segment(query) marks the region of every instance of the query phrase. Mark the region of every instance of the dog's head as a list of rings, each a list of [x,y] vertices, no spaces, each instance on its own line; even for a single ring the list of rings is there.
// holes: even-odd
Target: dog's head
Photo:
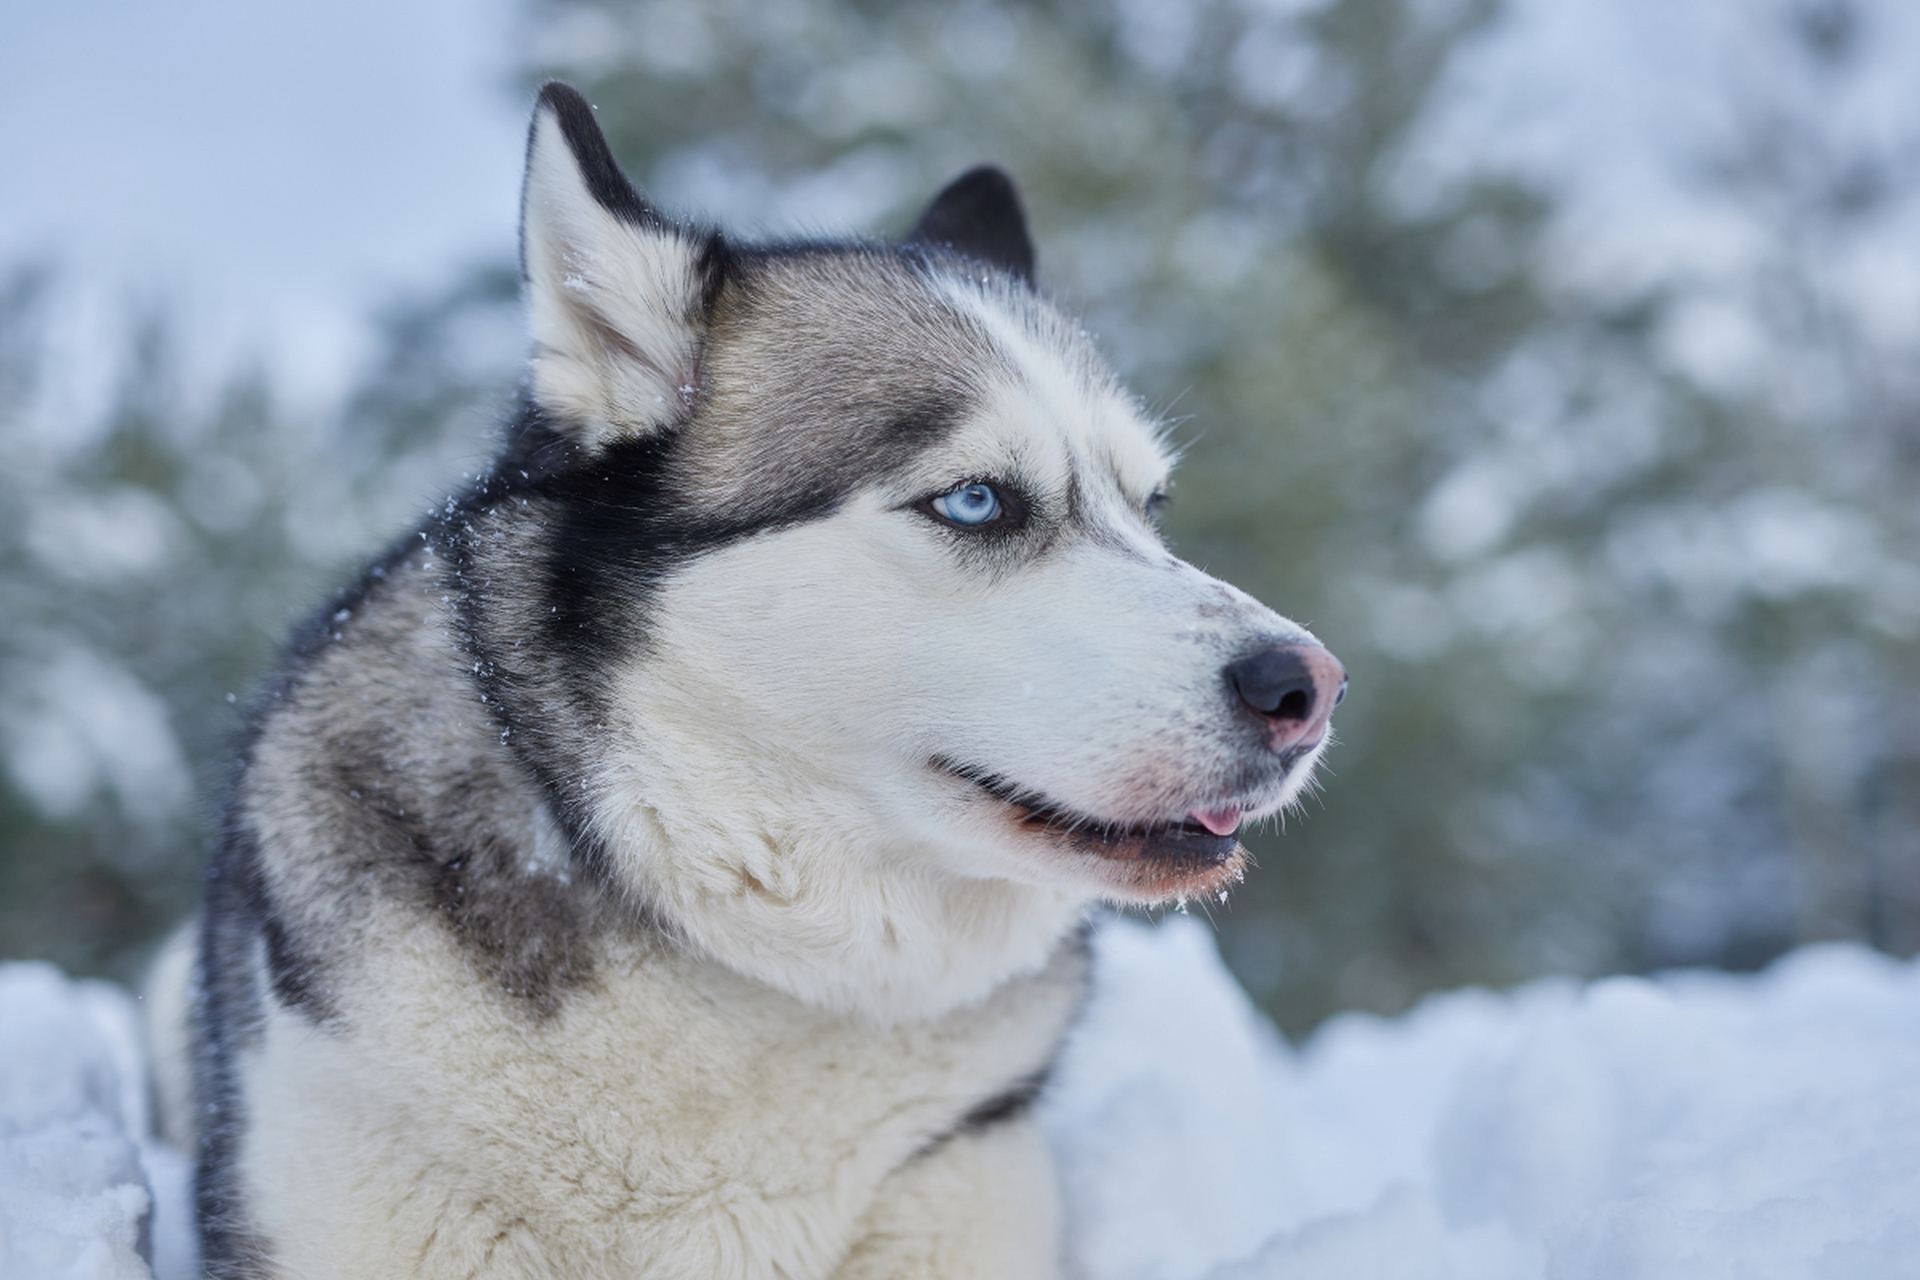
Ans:
[[[1338,662],[1304,629],[1168,553],[1154,526],[1172,465],[1162,430],[1118,384],[1083,332],[1033,290],[1032,251],[1013,186],[995,169],[972,170],[940,193],[905,241],[745,246],[666,220],[625,182],[583,99],[556,84],[543,90],[530,141],[522,246],[534,341],[528,411],[501,470],[500,537],[537,574],[536,595],[485,603],[477,629],[505,705],[541,698],[526,746],[578,819],[655,894],[731,893],[790,900],[825,860],[854,861],[884,877],[1022,885],[1066,898],[1153,902],[1217,892],[1240,874],[1239,825],[1278,812],[1306,786],[1346,679]],[[681,857],[702,851],[666,878],[648,860]]]

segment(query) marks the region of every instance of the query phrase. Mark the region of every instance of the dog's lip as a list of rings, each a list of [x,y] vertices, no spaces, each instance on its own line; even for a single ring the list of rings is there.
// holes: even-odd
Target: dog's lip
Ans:
[[[1289,771],[1300,761],[1318,750],[1326,744],[1331,734],[1331,730],[1324,730],[1311,740],[1294,744],[1279,754],[1284,768]]]
[[[1237,831],[1243,811],[1237,803],[1197,806],[1179,820],[1126,824],[1075,811],[1032,789],[1024,788],[991,771],[942,757],[932,762],[935,767],[973,784],[976,788],[1018,812],[1022,825],[1045,829],[1102,856],[1131,859],[1146,856],[1199,860],[1212,863],[1224,862],[1238,850]]]

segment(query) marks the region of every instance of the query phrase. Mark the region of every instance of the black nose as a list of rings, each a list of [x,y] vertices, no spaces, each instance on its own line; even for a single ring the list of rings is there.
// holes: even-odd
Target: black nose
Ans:
[[[1308,717],[1316,700],[1315,682],[1307,664],[1296,648],[1266,649],[1234,662],[1226,668],[1227,678],[1242,701],[1262,716],[1304,719]]]
[[[1346,691],[1345,669],[1326,649],[1316,644],[1289,644],[1260,649],[1225,666],[1225,679],[1240,702],[1263,718],[1268,744],[1275,752],[1314,745],[1324,736],[1330,714]]]

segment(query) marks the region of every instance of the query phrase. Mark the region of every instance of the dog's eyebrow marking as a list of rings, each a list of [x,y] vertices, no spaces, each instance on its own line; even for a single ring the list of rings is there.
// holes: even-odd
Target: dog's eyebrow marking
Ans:
[[[916,454],[936,445],[952,434],[972,407],[970,398],[957,390],[916,388],[893,413],[890,419],[876,431],[868,451],[877,470],[891,470],[903,465]]]
[[[1096,472],[1095,484],[1089,485],[1078,466],[1071,473],[1064,491],[1065,509],[1064,526],[1075,529],[1094,545],[1115,552],[1137,563],[1150,565],[1156,563],[1154,554],[1139,544],[1120,523],[1120,519],[1134,519],[1153,532],[1154,551],[1161,550],[1158,533],[1145,513],[1143,504],[1136,503],[1130,495],[1130,488],[1117,465],[1107,459],[1103,472]],[[1095,502],[1095,496],[1110,488],[1115,500]],[[1125,515],[1118,518],[1101,518],[1115,515],[1112,509],[1116,504]]]
[[[1063,523],[1069,526],[1083,526],[1086,519],[1086,507],[1084,491],[1077,468],[1070,472],[1063,494],[1064,504]]]
[[[1108,526],[1102,526],[1090,532],[1089,537],[1098,545],[1138,564],[1152,566],[1158,563],[1155,558],[1126,537],[1118,529]]]

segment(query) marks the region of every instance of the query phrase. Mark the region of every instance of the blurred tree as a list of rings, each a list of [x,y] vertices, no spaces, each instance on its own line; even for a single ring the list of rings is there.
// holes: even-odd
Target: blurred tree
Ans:
[[[0,444],[9,460],[0,487],[0,753],[0,955],[41,955],[76,971],[128,976],[159,934],[188,914],[197,895],[202,846],[243,701],[290,626],[363,556],[386,541],[487,454],[522,345],[513,270],[478,270],[446,295],[395,307],[384,319],[383,355],[351,402],[351,431],[282,410],[260,373],[243,372],[214,387],[187,390],[171,325],[157,312],[135,317],[117,387],[100,422],[69,422],[43,382],[58,281],[45,269],[17,269],[0,287]]]
[[[1698,302],[1668,281],[1612,294],[1568,289],[1545,260],[1552,196],[1481,171],[1426,200],[1404,196],[1408,155],[1444,98],[1457,52],[1499,18],[1494,4],[1358,0],[866,5],[854,0],[533,0],[529,83],[557,74],[586,88],[621,155],[670,208],[779,231],[814,223],[896,229],[951,171],[990,157],[1017,174],[1035,212],[1046,284],[1089,321],[1150,400],[1180,414],[1190,449],[1168,529],[1183,551],[1321,631],[1355,675],[1322,812],[1253,844],[1262,867],[1219,915],[1229,960],[1285,1026],[1298,1031],[1340,1006],[1394,1009],[1433,986],[1679,963],[1756,964],[1801,937],[1859,936],[1908,950],[1919,944],[1912,743],[1894,743],[1915,656],[1910,564],[1847,558],[1906,541],[1914,460],[1833,444],[1845,408],[1796,409],[1694,376],[1665,355]],[[1753,135],[1774,149],[1728,167],[1728,181],[1761,165],[1774,204],[1831,223],[1895,173],[1883,156],[1809,161],[1773,91]],[[1797,58],[1844,61],[1850,8],[1826,3],[1756,16]],[[1760,296],[1791,295],[1808,236],[1782,224]],[[1805,325],[1771,335],[1783,349],[1810,349]],[[1836,359],[1849,343],[1829,333],[1811,344]]]

